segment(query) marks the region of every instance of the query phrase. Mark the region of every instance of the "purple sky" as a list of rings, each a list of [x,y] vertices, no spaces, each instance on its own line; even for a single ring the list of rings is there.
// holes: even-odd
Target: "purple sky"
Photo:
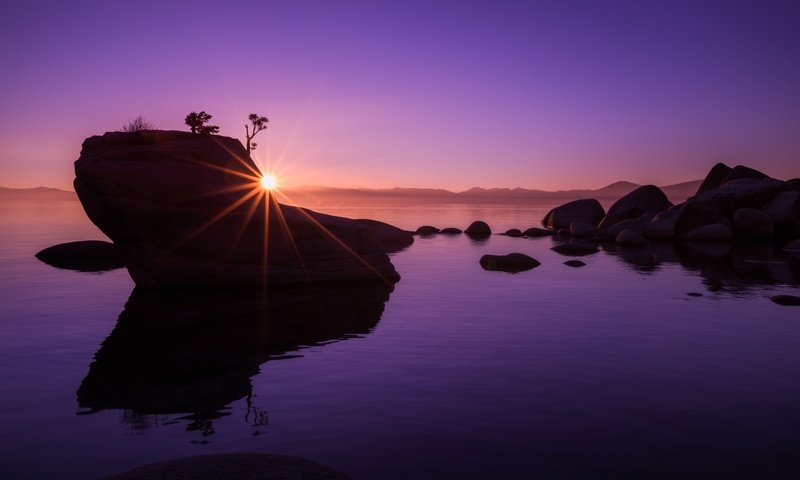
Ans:
[[[474,186],[546,188],[599,187],[618,179],[665,184],[702,177],[716,161],[750,165],[778,178],[800,177],[800,2],[560,1],[545,2],[323,1],[175,2],[57,1],[5,1],[0,21],[0,106],[0,185],[16,187],[44,185],[68,188],[83,138],[118,128],[139,113],[162,129],[185,129],[182,118],[191,110],[207,110],[224,135],[242,138],[244,120],[251,111],[270,117],[270,128],[257,136],[256,160],[277,171],[284,183],[372,187],[439,187],[459,190]]]

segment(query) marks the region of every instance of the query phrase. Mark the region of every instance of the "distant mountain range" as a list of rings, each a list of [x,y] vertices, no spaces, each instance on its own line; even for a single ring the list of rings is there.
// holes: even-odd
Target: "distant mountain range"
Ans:
[[[582,189],[553,191],[519,188],[484,188],[476,187],[460,192],[454,192],[442,189],[422,188],[360,189],[307,186],[285,189],[285,194],[296,203],[304,203],[311,198],[317,200],[324,198],[339,200],[358,199],[377,201],[388,201],[406,198],[453,203],[465,202],[467,203],[492,201],[503,202],[546,199],[561,199],[568,200],[582,198],[617,199],[642,185],[624,181],[619,181],[598,189]],[[660,187],[673,203],[681,202],[694,195],[703,180],[692,181]]]
[[[9,188],[0,186],[0,199],[10,198],[19,199],[77,199],[75,192],[63,190],[55,188],[44,187],[24,188]]]
[[[619,181],[598,189],[580,189],[553,191],[519,188],[484,188],[476,187],[460,192],[430,188],[403,188],[399,187],[384,189],[343,188],[316,186],[293,187],[282,190],[287,198],[298,204],[310,203],[315,204],[325,200],[346,201],[397,201],[408,199],[458,203],[488,202],[510,203],[528,200],[546,199],[567,200],[582,198],[616,199],[632,191],[641,185],[625,181]],[[43,187],[19,189],[0,187],[0,198],[26,198],[75,199],[75,192]],[[695,194],[703,180],[692,181],[660,187],[673,203],[678,203]]]

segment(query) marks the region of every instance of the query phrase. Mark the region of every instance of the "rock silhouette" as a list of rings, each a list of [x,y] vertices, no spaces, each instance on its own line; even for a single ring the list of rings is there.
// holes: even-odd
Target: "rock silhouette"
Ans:
[[[552,209],[542,220],[542,224],[561,236],[582,237],[593,236],[592,228],[597,227],[596,239],[609,241],[616,239],[623,230],[629,230],[650,240],[681,239],[727,241],[741,239],[755,240],[777,238],[788,242],[800,237],[800,184],[794,180],[786,181],[777,180],[749,167],[739,166],[732,168],[718,163],[711,169],[695,195],[682,204],[673,206],[660,189],[651,185],[640,187],[622,197],[610,207],[606,215],[597,199],[576,200]]]
[[[186,287],[227,285],[284,284],[311,281],[369,280],[395,282],[400,278],[387,256],[385,227],[379,226],[377,235],[371,226],[357,221],[279,204],[272,195],[260,187],[260,174],[243,146],[235,139],[219,136],[200,136],[185,132],[161,131],[144,131],[131,133],[114,132],[88,138],[75,165],[75,189],[88,216],[114,243],[136,284],[145,287]]]
[[[57,268],[88,272],[105,271],[124,267],[117,248],[109,242],[94,240],[85,240],[54,245],[44,249],[35,254],[36,258],[47,264]]]

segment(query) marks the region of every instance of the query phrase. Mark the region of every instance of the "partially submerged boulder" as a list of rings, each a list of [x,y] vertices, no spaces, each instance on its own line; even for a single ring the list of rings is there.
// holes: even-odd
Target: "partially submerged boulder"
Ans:
[[[553,236],[555,233],[555,231],[550,229],[545,229],[536,227],[532,227],[523,231],[523,236],[530,237],[534,237]]]
[[[98,240],[85,240],[58,244],[44,249],[35,254],[36,258],[49,265],[58,268],[89,272],[105,271],[120,268],[124,266],[118,250],[112,243]]]
[[[489,226],[486,222],[480,221],[474,221],[464,230],[464,234],[465,234],[472,238],[486,238],[491,236],[491,230]]]
[[[498,271],[502,271],[514,273],[532,269],[542,264],[535,259],[527,255],[520,253],[511,253],[504,255],[483,255],[479,261],[480,265],[486,270]]]
[[[460,229],[453,227],[448,227],[443,229],[438,233],[440,233],[446,235],[458,235],[463,233],[464,232]]]
[[[394,282],[400,279],[389,259],[383,242],[371,227],[357,221],[279,204],[272,194],[260,187],[260,173],[239,141],[231,138],[170,131],[143,131],[139,132],[112,132],[88,138],[75,165],[75,189],[88,216],[116,245],[136,285],[153,288],[248,285],[267,283],[286,284],[313,281],[371,280]]]
[[[638,218],[647,213],[655,214],[671,207],[672,203],[668,199],[661,189],[653,185],[644,185],[623,196],[610,207],[605,217],[601,223],[599,228],[606,228],[625,219]]]
[[[418,227],[416,231],[415,232],[416,234],[425,236],[429,235],[433,235],[439,233],[440,231],[441,230],[436,227],[428,225],[424,225],[419,227]]]
[[[765,213],[759,210],[748,208],[743,208],[734,212],[732,219],[734,234],[738,237],[742,237],[760,239],[767,239],[772,238],[774,231],[774,224],[771,218]]]
[[[389,224],[375,220],[369,219],[359,219],[357,221],[369,227],[383,245],[387,253],[395,252],[403,249],[413,244],[414,238],[411,233]]]
[[[543,226],[554,229],[569,228],[572,222],[587,223],[596,227],[605,215],[605,211],[597,199],[579,199],[554,208],[543,218],[542,222]]]

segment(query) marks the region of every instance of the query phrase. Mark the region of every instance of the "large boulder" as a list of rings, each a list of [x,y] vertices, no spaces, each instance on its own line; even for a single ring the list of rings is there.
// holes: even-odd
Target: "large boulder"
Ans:
[[[738,177],[725,181],[720,187],[695,196],[687,203],[711,203],[728,215],[732,215],[734,211],[740,208],[748,208],[761,209],[780,193],[784,191],[792,190],[793,186],[786,182],[771,178]]]
[[[686,203],[681,209],[675,220],[675,232],[679,234],[688,231],[707,225],[714,224],[723,224],[730,227],[730,222],[724,212],[714,204],[710,202],[692,201]]]
[[[753,169],[749,167],[739,165],[731,169],[722,181],[720,185],[721,186],[731,181],[745,178],[756,179],[762,179],[769,178],[767,175],[757,170]]]
[[[764,208],[764,212],[772,219],[776,227],[785,228],[791,225],[800,218],[800,192],[796,191],[784,191],[775,196]]]
[[[734,234],[738,237],[743,237],[761,239],[765,239],[772,238],[774,231],[774,227],[772,219],[765,213],[759,210],[747,208],[743,208],[735,211],[732,220]]]
[[[177,287],[251,285],[265,282],[286,284],[310,281],[372,280],[394,282],[400,279],[388,257],[384,244],[371,227],[357,221],[279,204],[272,194],[261,188],[259,171],[240,142],[231,138],[170,131],[144,131],[130,133],[114,132],[88,138],[75,165],[75,189],[88,216],[115,244],[136,285],[156,288]]]
[[[711,224],[709,225],[705,225],[686,232],[682,236],[683,240],[694,241],[729,241],[733,238],[733,234],[728,226],[724,224]]]
[[[606,216],[600,224],[600,228],[607,228],[625,219],[638,218],[647,213],[656,214],[673,206],[661,189],[653,185],[645,185],[638,188],[622,197],[618,200],[609,208]]]
[[[573,222],[586,223],[595,226],[602,220],[605,215],[605,211],[599,202],[595,199],[579,199],[554,208],[543,218],[542,223],[545,227],[556,229],[564,228],[568,229]]]
[[[723,163],[717,163],[709,172],[698,189],[696,195],[712,190],[719,187],[732,170],[731,168]]]

